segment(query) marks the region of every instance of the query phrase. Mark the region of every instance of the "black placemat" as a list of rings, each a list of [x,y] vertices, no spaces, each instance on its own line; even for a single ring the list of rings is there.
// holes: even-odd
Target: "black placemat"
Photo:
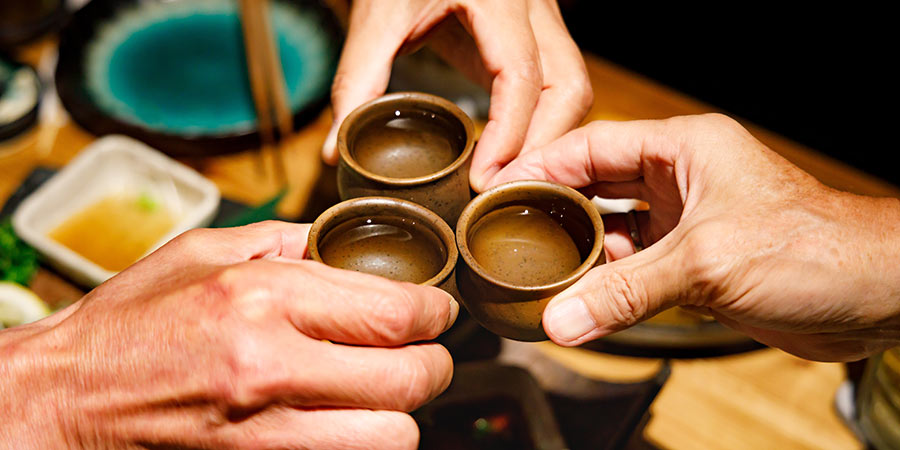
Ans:
[[[654,377],[642,382],[625,384],[595,381],[599,392],[595,397],[581,398],[550,393],[549,399],[563,435],[566,439],[569,449],[574,450],[605,449],[609,450],[622,449],[655,449],[653,445],[645,441],[642,436],[643,427],[650,418],[649,407],[670,375],[670,369],[667,364]]]
[[[413,413],[422,433],[419,449],[424,450],[622,450],[648,450],[656,448],[642,438],[643,425],[649,420],[648,408],[670,374],[670,366],[666,363],[650,378],[639,382],[624,384],[592,380],[577,374],[553,361],[542,358],[537,369],[516,363],[512,365],[495,361],[470,362],[457,365],[452,383],[442,395]],[[548,366],[561,381],[578,387],[565,393],[557,387],[545,385]],[[534,369],[543,374],[535,376]]]

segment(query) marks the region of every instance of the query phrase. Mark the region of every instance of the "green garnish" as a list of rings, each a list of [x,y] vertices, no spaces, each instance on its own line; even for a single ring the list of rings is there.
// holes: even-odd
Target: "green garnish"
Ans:
[[[139,208],[146,212],[152,212],[158,208],[159,204],[152,195],[146,192],[140,194],[137,200]]]
[[[38,256],[36,251],[17,236],[14,231],[10,219],[3,219],[0,223],[0,281],[11,281],[26,286],[38,269]]]

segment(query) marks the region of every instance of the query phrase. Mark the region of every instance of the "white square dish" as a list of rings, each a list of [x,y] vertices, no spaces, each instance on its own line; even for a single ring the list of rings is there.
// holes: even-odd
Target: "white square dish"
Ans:
[[[114,135],[98,139],[87,147],[64,168],[25,199],[12,216],[14,231],[26,242],[38,250],[52,266],[79,284],[94,287],[117,273],[102,267],[49,237],[48,233],[70,217],[108,195],[126,192],[146,192],[163,201],[175,216],[173,227],[144,254],[150,253],[184,231],[208,225],[215,216],[220,200],[219,190],[213,183],[195,171],[140,142],[125,136]]]

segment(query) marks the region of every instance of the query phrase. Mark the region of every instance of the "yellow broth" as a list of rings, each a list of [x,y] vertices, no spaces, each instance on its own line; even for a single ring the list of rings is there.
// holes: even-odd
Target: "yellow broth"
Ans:
[[[47,235],[51,238],[109,271],[121,271],[138,260],[174,226],[174,218],[167,208],[145,195],[116,194],[104,198],[76,213]]]

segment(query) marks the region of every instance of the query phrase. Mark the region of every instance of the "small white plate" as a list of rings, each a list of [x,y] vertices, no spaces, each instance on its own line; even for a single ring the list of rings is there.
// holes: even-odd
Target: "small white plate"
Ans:
[[[64,168],[24,200],[14,213],[12,221],[15,232],[26,242],[38,250],[50,264],[79,284],[94,287],[116,274],[105,269],[50,238],[48,233],[74,214],[110,194],[130,192],[146,192],[161,200],[177,217],[174,227],[147,252],[151,252],[182,232],[209,224],[215,216],[221,197],[216,186],[197,172],[138,141],[124,136],[114,135],[98,139],[86,148]]]

